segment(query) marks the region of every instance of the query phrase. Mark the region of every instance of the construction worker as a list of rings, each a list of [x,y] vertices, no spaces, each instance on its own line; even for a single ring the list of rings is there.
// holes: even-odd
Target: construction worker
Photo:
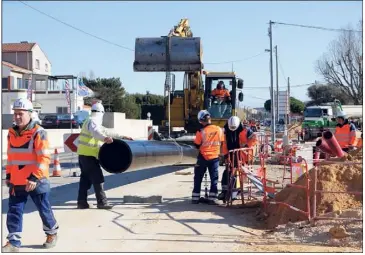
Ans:
[[[218,203],[217,199],[218,191],[218,181],[219,177],[218,173],[219,163],[219,156],[221,152],[221,147],[223,143],[224,138],[222,129],[220,127],[211,124],[211,119],[210,114],[207,110],[203,110],[198,113],[198,119],[203,128],[197,131],[194,143],[199,150],[199,154],[198,156],[197,163],[194,170],[194,186],[192,194],[192,204],[198,204],[200,197],[201,185],[205,172],[208,167],[209,174],[211,181],[210,189],[209,194],[208,203],[217,205]]]
[[[98,157],[99,150],[103,142],[110,144],[113,142],[113,138],[104,135],[102,124],[104,112],[104,106],[100,103],[94,103],[91,108],[91,115],[89,119],[84,122],[79,137],[79,142],[77,152],[79,156],[79,164],[81,171],[77,204],[77,209],[88,209],[89,205],[87,201],[87,197],[88,191],[91,187],[93,185],[97,202],[97,209],[110,209],[114,206],[108,204],[106,195],[103,188],[104,178],[102,170],[99,164]]]
[[[220,99],[222,101],[230,101],[230,94],[228,90],[226,89],[224,89],[224,83],[223,81],[219,81],[216,87],[217,88],[213,90],[211,94],[213,98]]]
[[[44,248],[51,248],[55,246],[57,241],[57,232],[59,227],[53,213],[49,199],[50,195],[49,168],[50,161],[49,144],[46,131],[31,119],[33,108],[32,102],[27,99],[16,99],[13,106],[15,125],[9,129],[8,137],[6,175],[6,184],[9,188],[9,209],[7,215],[8,242],[3,248],[3,252],[18,252],[21,245],[21,237],[23,222],[23,212],[29,194],[37,208],[43,224],[43,229],[47,236],[45,243],[43,245]]]
[[[233,157],[233,153],[229,153],[230,149],[231,150],[242,148],[251,148],[256,145],[257,141],[256,137],[253,131],[247,126],[248,122],[244,121],[245,125],[242,124],[238,116],[231,116],[228,120],[224,127],[224,131],[225,137],[223,147],[223,153],[227,163],[228,158],[228,154],[230,155],[230,159],[234,158]],[[222,187],[222,191],[217,198],[220,200],[225,200],[226,194],[228,190],[228,185],[230,177],[230,173],[227,168],[223,173],[221,183]],[[253,155],[249,153],[248,157],[241,157],[245,162],[243,163],[248,163],[248,161],[253,159]],[[233,163],[236,168],[237,166],[237,155],[236,153],[235,158]],[[235,199],[234,193],[232,198]]]
[[[346,152],[350,150],[356,149],[356,142],[357,144],[356,135],[356,130],[355,126],[346,119],[346,115],[344,111],[339,112],[339,113],[336,118],[337,123],[334,135],[343,151]]]

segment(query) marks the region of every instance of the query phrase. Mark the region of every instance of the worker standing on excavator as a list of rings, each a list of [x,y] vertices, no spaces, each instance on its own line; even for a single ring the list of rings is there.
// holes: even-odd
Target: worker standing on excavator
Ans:
[[[207,110],[203,110],[198,113],[198,120],[203,127],[198,131],[197,131],[194,143],[199,150],[199,154],[198,156],[197,163],[194,170],[194,186],[192,194],[192,204],[198,204],[200,197],[201,185],[205,172],[208,167],[209,174],[211,181],[208,204],[218,204],[217,198],[218,192],[218,181],[219,177],[218,173],[219,163],[219,157],[224,139],[223,133],[222,129],[218,126],[211,124],[211,119],[210,114]]]
[[[346,117],[346,113],[342,111],[337,115],[336,119],[337,123],[334,135],[343,151],[347,152],[350,150],[356,149],[356,141],[357,143],[356,136],[356,129],[354,124],[350,123]]]
[[[224,127],[225,139],[223,147],[223,153],[226,161],[228,164],[228,156],[229,154],[230,159],[234,158],[235,159],[233,163],[236,168],[238,164],[237,160],[237,156],[233,157],[233,153],[229,153],[230,149],[231,150],[242,148],[251,148],[256,145],[257,141],[256,137],[254,133],[247,124],[243,125],[240,120],[238,116],[231,116],[228,120]],[[231,175],[228,169],[224,170],[221,183],[222,187],[222,191],[217,198],[220,200],[225,200],[226,194],[228,190],[228,186]],[[245,162],[243,163],[248,163],[248,161],[253,159],[252,153],[248,152],[247,156],[242,158]],[[235,199],[234,195],[231,199]]]

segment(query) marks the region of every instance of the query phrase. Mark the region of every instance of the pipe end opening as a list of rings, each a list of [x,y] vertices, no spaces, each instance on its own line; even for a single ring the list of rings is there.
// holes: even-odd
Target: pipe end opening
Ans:
[[[131,150],[128,144],[121,140],[114,139],[113,143],[109,144],[103,144],[99,152],[99,160],[100,164],[103,168],[107,172],[115,174],[125,172],[130,166],[132,162],[132,155]]]

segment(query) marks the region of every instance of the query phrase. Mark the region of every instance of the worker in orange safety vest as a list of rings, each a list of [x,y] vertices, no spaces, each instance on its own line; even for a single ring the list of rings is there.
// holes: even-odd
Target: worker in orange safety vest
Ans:
[[[342,110],[336,117],[336,119],[337,123],[334,135],[343,151],[346,152],[356,149],[356,145],[357,141],[356,136],[356,128],[354,124],[350,123],[346,117],[346,115]]]
[[[223,81],[219,81],[219,83],[217,85],[216,89],[213,90],[211,94],[214,97],[218,99],[220,99],[224,101],[230,101],[230,94],[228,90],[224,88],[224,83]]]
[[[257,140],[256,136],[249,126],[247,121],[244,121],[245,124],[242,124],[238,116],[231,116],[228,120],[224,127],[225,138],[223,146],[223,153],[227,163],[229,151],[232,150],[242,148],[253,148],[257,144]],[[222,191],[217,198],[220,200],[225,200],[226,194],[228,190],[228,185],[230,178],[230,172],[226,168],[221,179]],[[241,163],[246,164],[253,159],[252,151],[245,152],[241,152],[240,158],[243,162]],[[233,163],[236,168],[237,166],[237,152],[233,157],[233,153],[230,153],[229,157],[230,157],[231,162],[234,157],[235,159]],[[235,199],[234,195],[232,199]]]
[[[197,163],[194,170],[194,186],[192,194],[192,204],[198,204],[200,198],[201,184],[207,168],[208,168],[210,178],[211,182],[208,200],[209,204],[217,205],[218,185],[219,176],[218,172],[219,164],[219,157],[221,153],[221,149],[224,139],[222,129],[218,126],[211,124],[210,112],[203,110],[198,113],[198,119],[200,123],[203,127],[198,131],[197,131],[194,143],[199,150],[199,154],[198,156]]]
[[[6,184],[9,188],[9,209],[7,214],[8,242],[3,248],[2,252],[18,252],[21,245],[21,237],[23,222],[23,211],[29,195],[38,209],[43,225],[43,230],[47,236],[46,242],[43,245],[44,248],[51,248],[55,246],[57,241],[58,224],[55,219],[49,200],[50,194],[49,169],[50,159],[49,148],[49,144],[46,131],[31,119],[31,114],[33,110],[32,102],[26,99],[16,99],[13,105],[14,119],[16,125],[9,129],[8,137],[6,175]]]

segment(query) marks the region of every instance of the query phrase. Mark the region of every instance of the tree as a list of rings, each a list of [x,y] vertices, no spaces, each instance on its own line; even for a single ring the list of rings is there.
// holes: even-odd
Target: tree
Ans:
[[[121,109],[121,104],[116,102],[121,101],[125,94],[125,90],[121,83],[120,78],[116,78],[98,78],[95,80],[91,80],[83,77],[83,81],[85,85],[95,92],[97,98],[102,100],[106,112],[121,112],[122,108]],[[85,98],[85,104],[90,104],[91,98]]]
[[[290,112],[295,113],[300,113],[304,111],[305,106],[303,102],[293,97],[290,97]],[[270,100],[266,100],[264,104],[264,107],[266,111],[271,112],[271,100],[269,99]]]
[[[270,100],[266,100],[264,104],[264,107],[266,111],[271,112],[271,100],[269,99]]]
[[[319,105],[330,102],[332,102],[336,99],[341,100],[339,101],[343,104],[349,104],[353,103],[352,98],[351,98],[343,92],[341,88],[334,86],[329,84],[325,85],[316,84],[309,87],[308,86],[307,93],[308,97],[312,100],[306,103],[306,106]]]
[[[121,100],[117,100],[115,103],[115,108],[119,109],[119,111],[124,113],[126,114],[126,118],[131,119],[140,119],[141,115],[141,106],[137,104],[136,104],[134,96],[127,93]]]
[[[362,31],[353,31],[350,25],[348,30],[344,30],[337,39],[331,42],[328,52],[323,55],[317,62],[316,66],[316,70],[324,79],[329,85],[335,86],[341,89],[343,93],[350,97],[356,105],[362,104],[363,89],[362,86],[363,75],[362,66]],[[362,30],[362,20],[359,23],[359,30]]]

